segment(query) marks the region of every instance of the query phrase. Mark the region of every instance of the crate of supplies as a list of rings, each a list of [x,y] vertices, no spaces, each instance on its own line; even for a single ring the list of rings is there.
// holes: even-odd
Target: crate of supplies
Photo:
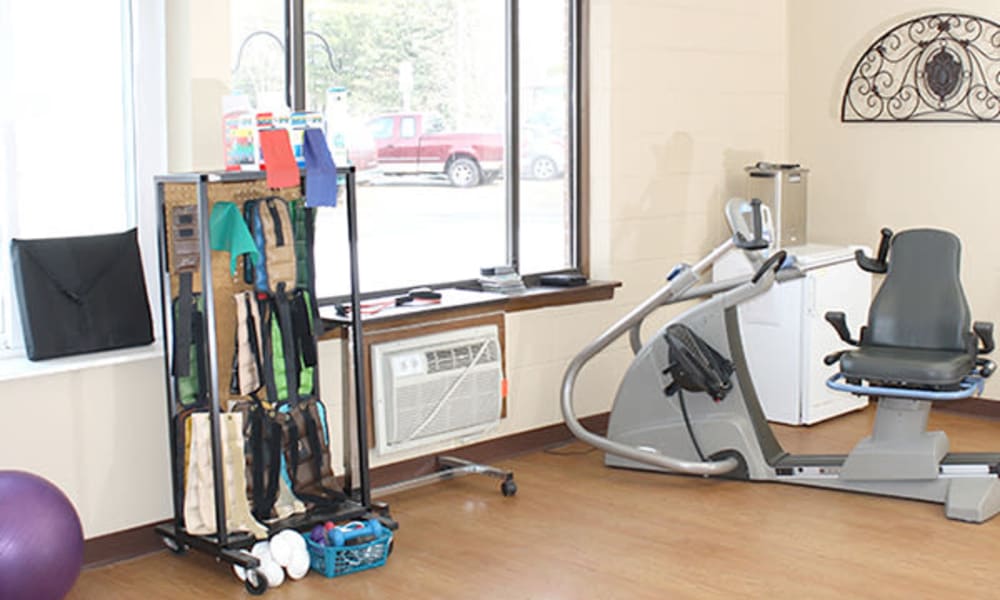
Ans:
[[[382,566],[386,561],[392,549],[393,534],[376,519],[369,519],[364,521],[354,521],[340,525],[318,525],[309,533],[304,535],[309,551],[311,568],[327,577],[334,577]]]

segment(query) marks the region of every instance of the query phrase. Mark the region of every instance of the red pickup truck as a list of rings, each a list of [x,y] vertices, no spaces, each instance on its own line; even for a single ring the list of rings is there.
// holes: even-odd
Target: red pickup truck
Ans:
[[[379,115],[369,120],[367,125],[373,136],[377,147],[378,159],[382,173],[386,175],[425,174],[442,174],[447,176],[452,185],[460,187],[469,187],[491,182],[501,174],[504,152],[502,136],[497,133],[446,133],[443,121],[437,114],[415,113],[390,113]]]

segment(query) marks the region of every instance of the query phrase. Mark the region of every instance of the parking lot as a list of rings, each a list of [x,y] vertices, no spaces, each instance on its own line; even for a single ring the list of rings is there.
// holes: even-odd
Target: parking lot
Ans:
[[[501,182],[470,188],[455,188],[443,181],[415,178],[383,178],[375,183],[357,186],[360,276],[363,291],[404,287],[431,282],[477,278],[480,267],[506,264],[506,186]],[[521,251],[525,272],[557,268],[566,264],[568,248],[567,207],[564,179],[547,181],[523,181],[521,185]],[[315,251],[317,269],[317,293],[321,298],[349,292],[346,211],[340,204],[336,209],[323,209],[318,212]]]

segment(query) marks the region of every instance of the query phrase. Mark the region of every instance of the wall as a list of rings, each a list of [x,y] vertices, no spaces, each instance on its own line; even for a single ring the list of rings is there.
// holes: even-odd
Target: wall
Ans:
[[[1000,267],[995,259],[996,222],[1000,222],[1000,204],[992,177],[997,168],[996,149],[1000,144],[1000,125],[993,123],[840,123],[839,110],[844,86],[861,54],[878,37],[902,21],[924,14],[950,10],[1000,21],[1000,5],[989,0],[955,1],[939,11],[915,0],[844,1],[797,0],[789,3],[790,65],[790,156],[811,169],[809,184],[809,226],[811,239],[824,242],[876,244],[879,228],[887,226],[896,230],[927,225],[951,230],[962,238],[964,249],[962,276],[974,319],[1000,321]],[[1000,399],[1000,383],[994,382],[987,386],[986,396]],[[856,330],[860,324],[849,324]]]
[[[742,167],[759,159],[784,160],[786,148],[786,0],[771,0],[750,5],[738,0],[592,0],[591,204],[593,277],[622,279],[624,285],[615,301],[514,313],[507,320],[508,375],[511,381],[509,416],[492,437],[559,423],[558,393],[564,367],[576,352],[660,284],[673,263],[694,260],[726,235],[721,212],[725,199],[743,191]],[[149,359],[134,363],[0,383],[0,397],[18,402],[19,414],[0,421],[0,467],[29,469],[51,479],[64,489],[79,509],[88,538],[164,519],[170,515],[166,420],[162,361]],[[212,76],[205,64],[193,60],[209,42],[197,39],[198,31],[218,33],[217,28],[193,28],[189,38],[177,32],[199,22],[207,13],[192,14],[191,5],[171,2],[168,10],[169,56],[180,64],[170,68],[170,168],[191,169],[219,154],[193,137],[199,123],[218,108],[212,97],[223,76]],[[619,378],[631,356],[623,340],[584,370],[579,384],[578,413],[582,416],[608,410]],[[339,343],[321,344],[322,383],[332,418],[340,413],[336,391],[341,388]],[[446,449],[438,446],[412,454]],[[44,429],[46,444],[37,442]]]

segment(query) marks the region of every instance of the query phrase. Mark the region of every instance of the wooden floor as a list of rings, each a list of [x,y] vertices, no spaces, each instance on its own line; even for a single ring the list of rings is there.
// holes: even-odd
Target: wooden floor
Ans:
[[[941,505],[775,484],[752,484],[617,470],[603,467],[601,454],[577,444],[558,449],[566,455],[538,452],[503,463],[515,471],[520,490],[515,498],[502,498],[493,480],[470,478],[437,484],[387,498],[400,525],[393,555],[383,568],[329,580],[315,573],[267,592],[263,598],[413,599],[770,598],[820,599],[825,598],[994,598],[1000,596],[1000,569],[994,561],[1000,556],[1000,518],[977,526],[945,519]],[[247,598],[247,593],[228,568],[194,552],[179,558],[165,552],[83,573],[69,599]],[[785,449],[796,452],[846,452],[869,427],[875,411],[871,409],[810,428],[778,428]],[[1000,422],[936,413],[930,425],[948,431],[954,451],[1000,450]]]

